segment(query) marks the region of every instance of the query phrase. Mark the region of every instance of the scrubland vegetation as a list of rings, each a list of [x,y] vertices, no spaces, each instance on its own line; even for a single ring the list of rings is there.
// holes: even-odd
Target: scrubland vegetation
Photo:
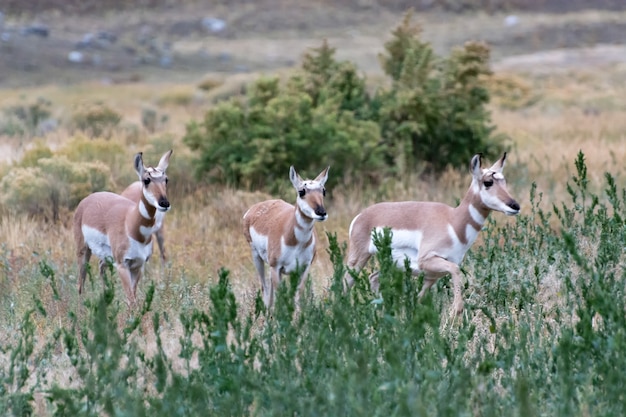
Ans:
[[[211,78],[192,84],[45,87],[2,94],[0,129],[14,159],[2,165],[0,246],[0,415],[485,415],[624,415],[626,407],[620,364],[626,352],[625,317],[626,180],[622,163],[626,160],[625,67],[565,71],[487,74],[488,55],[474,61],[470,91],[479,95],[472,108],[460,93],[453,103],[442,101],[441,77],[424,78],[425,84],[396,84],[401,75],[381,85],[360,78],[348,63],[335,62],[326,44],[303,59],[309,63],[330,62],[339,85],[351,88],[321,92],[319,115],[350,110],[341,118],[323,120],[332,132],[353,132],[371,142],[372,113],[377,126],[389,116],[381,137],[408,139],[377,160],[334,159],[329,173],[334,182],[326,201],[329,220],[316,226],[322,242],[300,313],[294,316],[293,285],[284,285],[271,315],[263,309],[255,274],[241,230],[240,217],[251,204],[275,195],[293,201],[288,183],[288,140],[240,164],[219,165],[221,160],[193,145],[222,126],[226,146],[237,146],[231,136],[237,122],[210,124],[237,113],[237,107],[257,110],[254,128],[276,129],[276,113],[315,108],[301,93],[288,95],[290,85],[316,86],[310,72],[241,80]],[[381,296],[369,292],[366,269],[349,295],[342,292],[343,258],[349,222],[365,205],[384,200],[435,200],[454,205],[469,186],[469,156],[491,151],[509,150],[505,172],[511,193],[522,205],[522,213],[514,219],[495,213],[464,261],[466,311],[459,317],[450,315],[451,289],[444,278],[421,303],[416,299],[420,281],[391,267],[387,236],[380,236]],[[166,240],[170,261],[162,267],[154,256],[139,287],[142,306],[129,312],[116,274],[108,275],[105,284],[94,274],[82,299],[77,295],[76,268],[70,225],[73,208],[88,193],[102,189],[120,191],[133,180],[132,154],[143,150],[145,161],[155,163],[164,150],[175,149],[168,170],[172,210],[166,217]],[[427,109],[434,102],[476,110],[445,134],[461,129],[468,144],[441,145],[439,157],[455,161],[448,167],[405,146],[427,128],[441,126],[415,117],[429,113],[411,107],[420,96],[430,98],[420,109]],[[319,138],[296,123],[281,130],[258,130],[249,138],[306,137],[310,142],[295,148],[302,175],[313,175],[329,163]],[[407,72],[429,67],[426,58],[412,50],[400,58]],[[348,95],[370,105],[368,116],[346,105]],[[268,93],[281,108],[253,102]],[[61,125],[47,134],[40,130],[51,117]],[[230,178],[214,168],[243,168]],[[362,156],[363,142],[342,149]],[[269,156],[285,151],[276,167]],[[289,112],[283,120],[298,121]],[[454,78],[460,72],[440,72]]]

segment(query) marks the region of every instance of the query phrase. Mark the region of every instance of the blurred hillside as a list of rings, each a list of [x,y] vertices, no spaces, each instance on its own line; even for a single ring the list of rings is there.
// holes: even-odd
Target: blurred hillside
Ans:
[[[472,10],[481,10],[489,12],[508,11],[525,11],[559,13],[585,10],[589,9],[604,10],[623,10],[626,6],[623,0],[464,0],[420,0],[416,1],[406,0],[317,0],[306,3],[322,6],[331,6],[347,8],[355,10],[377,8],[386,9],[394,11],[403,11],[409,8],[413,8],[418,11],[440,10],[458,12]],[[245,5],[254,5],[264,7],[272,7],[281,9],[303,2],[296,0],[237,0],[233,1],[223,0],[215,0],[207,3],[198,0],[58,0],[3,0],[1,12],[12,14],[21,14],[25,13],[34,14],[52,10],[72,14],[78,14],[141,8],[170,7],[177,7],[183,4],[207,5],[213,7],[220,5],[234,7]]]
[[[228,74],[266,72],[297,65],[305,50],[318,46],[324,38],[338,50],[338,58],[355,62],[365,73],[380,73],[378,55],[390,33],[409,7],[414,8],[416,19],[424,28],[424,37],[438,53],[448,54],[450,49],[469,40],[483,40],[490,45],[494,61],[512,56],[566,48],[592,48],[598,45],[623,45],[626,38],[626,3],[622,0],[377,0],[310,1],[294,0],[222,0],[207,2],[191,0],[0,0],[0,87],[11,88],[49,84],[69,85],[91,80],[107,84],[146,81],[193,81],[210,74]]]

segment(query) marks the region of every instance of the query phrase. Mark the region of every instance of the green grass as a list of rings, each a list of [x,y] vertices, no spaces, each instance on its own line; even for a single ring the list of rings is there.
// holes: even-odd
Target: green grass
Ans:
[[[269,314],[258,296],[250,306],[240,306],[231,287],[227,270],[220,270],[218,283],[205,289],[210,302],[206,308],[188,307],[177,318],[152,308],[164,291],[150,285],[143,306],[130,314],[117,298],[110,280],[99,295],[80,304],[76,312],[69,312],[61,327],[45,321],[49,310],[62,300],[55,266],[43,259],[33,277],[50,291],[49,301],[32,300],[32,307],[17,321],[11,338],[2,338],[0,367],[0,415],[102,416],[150,415],[363,416],[534,416],[622,416],[626,413],[625,376],[620,366],[626,354],[626,327],[625,304],[626,190],[618,188],[613,177],[606,173],[603,193],[591,193],[583,153],[578,154],[576,172],[568,186],[570,200],[554,204],[550,211],[541,210],[541,197],[534,186],[529,195],[531,210],[501,227],[490,221],[483,233],[483,244],[473,247],[463,265],[468,281],[465,291],[466,311],[461,317],[450,316],[452,291],[444,279],[420,302],[416,296],[421,282],[392,266],[388,233],[378,238],[381,298],[370,293],[365,270],[350,293],[343,294],[343,244],[328,233],[330,258],[335,268],[329,289],[319,300],[306,295],[298,312],[292,303],[296,276],[280,287],[275,309]],[[176,354],[166,347],[172,342],[162,330],[178,320],[181,325]],[[45,340],[38,340],[37,322],[53,327],[43,333]],[[141,340],[153,334],[156,343],[149,350]],[[61,367],[69,382],[56,380]]]

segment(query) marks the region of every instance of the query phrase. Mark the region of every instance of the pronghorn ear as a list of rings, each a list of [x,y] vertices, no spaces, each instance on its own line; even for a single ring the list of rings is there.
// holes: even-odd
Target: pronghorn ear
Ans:
[[[315,181],[320,183],[321,186],[324,186],[328,178],[328,174],[330,166],[329,166],[324,170],[316,177]]]
[[[157,168],[163,172],[165,172],[169,164],[169,159],[173,151],[174,150],[170,150],[164,154],[161,158],[157,167]]]
[[[293,165],[290,168],[290,179],[294,187],[298,190],[300,189],[303,181],[301,177],[297,173]]]
[[[476,154],[472,159],[470,165],[470,170],[474,178],[479,179],[482,175],[481,165],[482,163],[482,155],[480,154]]]
[[[495,164],[494,162],[493,166],[489,169],[492,171],[501,173],[504,167],[507,154],[505,151],[503,155]]]
[[[143,162],[142,156],[142,152],[140,152],[135,155],[134,164],[135,171],[136,171],[141,181],[145,168]]]

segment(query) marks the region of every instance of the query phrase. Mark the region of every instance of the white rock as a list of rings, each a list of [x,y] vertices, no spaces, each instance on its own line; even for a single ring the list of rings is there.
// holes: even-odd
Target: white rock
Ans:
[[[84,54],[78,51],[71,51],[68,55],[68,59],[70,62],[77,63],[82,63],[84,60]]]

